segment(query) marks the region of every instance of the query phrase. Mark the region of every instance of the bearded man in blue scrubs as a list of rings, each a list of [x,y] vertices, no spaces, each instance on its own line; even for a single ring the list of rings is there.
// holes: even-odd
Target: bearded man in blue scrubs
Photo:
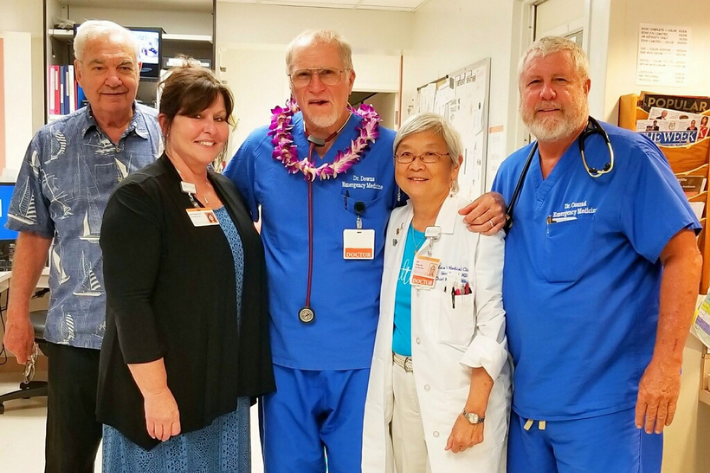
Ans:
[[[694,236],[701,228],[662,152],[644,136],[589,118],[588,101],[590,85],[588,60],[580,47],[567,39],[549,37],[536,41],[524,54],[519,65],[520,111],[524,122],[538,141],[514,153],[502,163],[493,186],[513,208],[506,243],[503,292],[509,348],[514,360],[514,393],[508,456],[508,472],[661,472],[662,430],[673,421],[679,392],[682,354],[697,297],[701,260]],[[517,200],[511,203],[519,178],[521,185]],[[531,158],[529,169],[523,173],[526,158]]]

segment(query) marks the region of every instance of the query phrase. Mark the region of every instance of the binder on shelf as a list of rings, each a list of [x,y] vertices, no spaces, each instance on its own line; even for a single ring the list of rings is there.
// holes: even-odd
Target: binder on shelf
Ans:
[[[66,113],[66,66],[60,64],[59,69],[60,88],[59,99],[59,115],[65,115]]]
[[[48,82],[48,115],[60,115],[60,88],[59,65],[49,65],[47,78]]]
[[[68,95],[67,93],[68,103],[68,113],[71,113],[77,110],[76,101],[76,85],[73,65],[67,65],[67,87]]]
[[[85,93],[83,89],[79,84],[77,81],[76,85],[77,91],[77,109],[81,108],[87,105],[88,103]]]
[[[48,115],[64,115],[72,113],[85,104],[81,103],[86,100],[85,94],[76,80],[74,66],[72,65],[48,65],[48,83],[47,87],[48,95]]]

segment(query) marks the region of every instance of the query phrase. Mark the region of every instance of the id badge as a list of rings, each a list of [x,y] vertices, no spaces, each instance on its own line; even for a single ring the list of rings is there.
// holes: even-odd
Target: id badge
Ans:
[[[197,190],[195,184],[183,181],[181,181],[181,189],[183,193],[190,194],[196,194]]]
[[[440,259],[421,255],[416,255],[414,261],[410,285],[419,289],[430,289],[434,286],[437,276],[440,263]]]
[[[375,238],[375,229],[345,229],[343,232],[343,258],[347,260],[370,260],[374,259]]]
[[[215,225],[219,225],[219,221],[211,208],[187,208],[186,211],[191,221],[195,227],[211,226]]]

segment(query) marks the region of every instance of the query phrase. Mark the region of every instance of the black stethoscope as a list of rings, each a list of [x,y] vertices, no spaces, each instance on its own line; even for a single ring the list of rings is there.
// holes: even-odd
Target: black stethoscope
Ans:
[[[589,116],[587,124],[585,128],[580,135],[578,140],[578,144],[583,164],[590,177],[597,178],[612,171],[614,164],[614,154],[608,134],[593,117]],[[607,146],[609,153],[609,161],[600,169],[588,166],[585,153],[585,140],[593,134],[599,134],[604,140]],[[522,171],[515,188],[506,212],[506,222],[504,226],[504,230],[508,231],[511,227],[513,223],[513,211],[523,185],[526,176],[532,161],[538,149],[538,143],[536,140],[526,160]]]

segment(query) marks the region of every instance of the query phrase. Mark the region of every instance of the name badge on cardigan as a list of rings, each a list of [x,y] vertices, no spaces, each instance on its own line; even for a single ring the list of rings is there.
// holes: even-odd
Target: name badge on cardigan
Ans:
[[[211,208],[203,207],[205,208],[191,208],[185,209],[192,223],[196,227],[219,225],[219,222],[214,212]]]

